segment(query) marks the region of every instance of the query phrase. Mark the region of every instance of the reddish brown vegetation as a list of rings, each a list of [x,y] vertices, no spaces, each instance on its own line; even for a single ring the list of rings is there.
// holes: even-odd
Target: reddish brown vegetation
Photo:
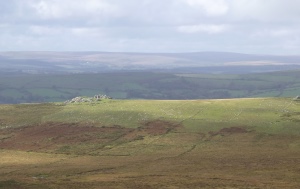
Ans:
[[[231,127],[229,128],[223,128],[220,130],[216,132],[211,132],[209,133],[211,136],[222,135],[220,136],[225,136],[233,134],[239,134],[251,132],[246,129],[247,128],[241,127]]]
[[[217,131],[208,133],[186,133],[180,124],[159,120],[145,122],[135,129],[125,128],[120,126],[104,127],[98,127],[84,124],[58,123],[48,123],[20,128],[0,129],[0,148],[9,149],[37,151],[47,153],[28,153],[27,157],[35,155],[42,158],[49,153],[64,153],[64,155],[58,154],[50,154],[55,160],[39,162],[35,164],[17,164],[6,159],[6,164],[2,164],[0,184],[9,188],[17,188],[22,185],[26,188],[53,188],[245,188],[299,188],[300,179],[299,175],[300,163],[299,139],[297,136],[271,135],[251,131],[244,127],[233,127],[223,128]],[[18,154],[18,152],[8,150],[6,153]],[[65,146],[71,147],[63,152]],[[17,159],[22,157],[11,156]]]
[[[84,143],[105,143],[115,139],[131,131],[132,130],[116,126],[114,127],[104,127],[84,126],[80,124],[70,123],[46,123],[41,125],[29,126],[21,128],[9,129],[0,131],[0,135],[6,135],[10,136],[0,142],[0,148],[9,149],[28,150],[32,150],[34,151],[44,149],[54,149],[60,145],[74,145]]]
[[[153,121],[149,121],[144,123],[139,129],[144,131],[148,134],[153,135],[160,135],[165,134],[181,126],[180,124],[176,123],[169,122],[160,120],[157,120]]]
[[[115,141],[128,142],[134,140],[141,139],[147,135],[160,135],[168,133],[171,130],[179,126],[178,124],[157,120],[155,121],[150,121],[145,123],[140,127],[136,129],[125,128],[120,126],[102,127],[98,127],[80,124],[81,123],[46,123],[38,125],[0,130],[0,134],[2,141],[0,138],[0,148],[7,149],[34,151],[56,150],[62,146],[73,146],[83,144],[98,145],[98,149]]]

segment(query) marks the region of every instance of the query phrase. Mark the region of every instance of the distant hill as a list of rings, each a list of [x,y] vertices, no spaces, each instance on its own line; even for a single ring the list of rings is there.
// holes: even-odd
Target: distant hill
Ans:
[[[19,103],[65,101],[78,96],[93,96],[100,93],[108,95],[116,99],[219,99],[230,98],[253,97],[294,97],[300,95],[300,71],[285,71],[265,73],[233,74],[212,74],[182,73],[176,74],[172,73],[150,72],[141,72],[97,73],[67,74],[41,74],[1,75],[0,82],[0,103]]]
[[[83,73],[92,72],[97,73],[123,71],[129,71],[154,70],[174,72],[183,71],[187,72],[208,73],[239,73],[262,72],[295,69],[300,69],[300,56],[284,56],[262,55],[258,55],[223,52],[205,52],[183,53],[135,53],[113,52],[0,52],[0,72],[4,73]]]

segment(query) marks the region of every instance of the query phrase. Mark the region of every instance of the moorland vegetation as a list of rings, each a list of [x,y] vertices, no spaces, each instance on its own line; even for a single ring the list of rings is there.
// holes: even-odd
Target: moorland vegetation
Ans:
[[[115,188],[257,188],[300,188],[300,183],[300,142],[299,138],[300,134],[299,126],[300,120],[300,102],[291,98],[243,98],[239,99],[197,100],[126,100],[104,99],[100,101],[67,103],[15,104],[0,105],[0,188]]]

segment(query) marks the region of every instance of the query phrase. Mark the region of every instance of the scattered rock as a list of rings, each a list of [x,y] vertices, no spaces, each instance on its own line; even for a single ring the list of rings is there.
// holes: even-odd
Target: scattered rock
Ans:
[[[95,97],[76,97],[70,100],[65,101],[66,105],[68,103],[75,103],[90,102],[101,101],[103,99],[112,99],[112,97],[106,95],[98,94],[98,95],[93,96]]]
[[[95,99],[112,99],[112,97],[106,95],[98,94],[99,95],[95,95],[94,98]]]

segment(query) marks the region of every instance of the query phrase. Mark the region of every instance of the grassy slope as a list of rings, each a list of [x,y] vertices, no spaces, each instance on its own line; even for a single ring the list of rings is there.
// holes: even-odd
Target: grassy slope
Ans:
[[[202,188],[300,188],[299,160],[300,150],[299,130],[300,116],[300,103],[286,98],[260,98],[256,99],[209,100],[162,101],[146,100],[109,100],[96,103],[71,104],[63,105],[58,103],[42,104],[0,105],[0,135],[1,155],[0,188],[48,188],[83,187],[96,188]],[[162,128],[155,131],[150,127],[146,128],[145,123],[155,120],[165,120],[154,126]],[[10,144],[9,139],[22,141],[16,141]],[[59,127],[63,129],[55,133]],[[42,131],[47,134],[42,136]],[[168,124],[168,128],[163,127]]]
[[[99,102],[66,104],[60,103],[36,104],[0,105],[1,115],[0,119],[2,127],[13,127],[46,122],[67,122],[72,123],[76,122],[85,123],[90,123],[100,126],[108,126],[119,125],[129,128],[136,128],[143,122],[151,120],[156,120],[160,119],[182,123],[187,130],[201,132],[218,130],[224,124],[248,127],[271,133],[276,131],[297,134],[293,128],[297,126],[298,113],[299,103],[289,98],[253,98],[253,99],[209,100],[104,100]]]

